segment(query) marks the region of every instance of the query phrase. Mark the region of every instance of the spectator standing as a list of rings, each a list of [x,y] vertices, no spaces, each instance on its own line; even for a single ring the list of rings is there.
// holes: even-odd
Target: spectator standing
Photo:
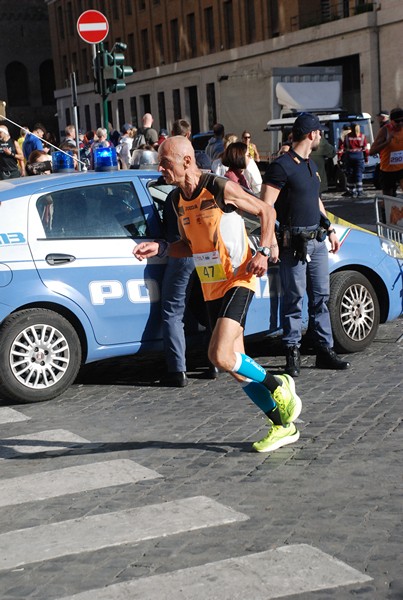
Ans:
[[[44,146],[42,142],[42,139],[46,133],[45,127],[39,123],[34,125],[32,132],[28,132],[25,137],[23,144],[23,154],[26,160],[28,160],[29,156],[33,150],[44,150]]]
[[[26,167],[26,172],[28,176],[31,176],[45,174],[47,175],[52,173],[52,162],[47,152],[38,150],[34,150],[30,155],[27,162]]]
[[[7,125],[0,124],[0,180],[19,178],[21,174],[19,167],[19,162],[24,160],[23,154],[17,141],[11,139]]]
[[[94,153],[96,149],[101,148],[106,148],[112,146],[111,142],[108,141],[107,137],[108,133],[106,128],[99,127],[95,133],[96,139],[93,143],[91,147],[90,166],[91,169],[94,169]]]
[[[286,371],[295,378],[300,372],[300,347],[302,332],[302,309],[305,292],[308,296],[309,327],[312,333],[317,351],[316,364],[317,368],[344,369],[350,367],[349,363],[340,359],[333,350],[333,338],[329,312],[327,304],[329,297],[328,251],[325,241],[327,234],[331,247],[331,252],[336,253],[340,246],[336,233],[327,217],[323,204],[319,196],[320,183],[316,166],[309,156],[312,150],[319,146],[322,126],[318,118],[311,113],[303,113],[295,121],[293,127],[293,143],[292,148],[269,165],[264,176],[261,197],[264,202],[275,207],[279,224],[280,266],[280,274],[283,292],[282,308],[283,340],[286,351]]]
[[[47,131],[43,139],[43,144],[44,148],[43,148],[45,152],[50,153],[57,151],[57,141],[56,137],[53,132],[52,132]]]
[[[244,175],[247,164],[249,160],[247,146],[244,142],[235,142],[228,145],[222,156],[222,163],[227,169],[224,176],[248,189],[249,187]]]
[[[153,123],[153,118],[151,113],[145,113],[142,118],[142,126],[137,129],[136,135],[133,141],[133,148],[136,149],[146,144],[154,147],[158,142],[158,134],[156,130],[152,127]]]
[[[23,143],[25,139],[26,135],[29,131],[28,127],[25,126],[20,129],[20,136],[17,141],[19,145],[23,156],[22,160],[19,160],[19,166],[22,177],[26,174],[25,168],[26,160],[23,154]]]
[[[121,128],[121,136],[118,144],[116,147],[116,151],[119,158],[122,169],[130,169],[131,152],[133,143],[132,132],[133,128],[131,124],[125,123]]]
[[[260,160],[260,156],[256,146],[251,140],[251,135],[249,131],[248,130],[244,130],[241,137],[242,142],[246,144],[248,149],[248,153],[250,157],[251,158],[257,162],[261,161]]]
[[[320,194],[328,190],[328,181],[326,169],[326,159],[331,159],[336,156],[336,151],[334,146],[328,142],[328,140],[321,134],[321,139],[319,145],[317,149],[311,151],[310,157],[315,163],[317,167],[320,179]]]
[[[274,237],[275,211],[228,179],[209,173],[202,173],[196,165],[194,152],[191,143],[182,136],[166,139],[159,151],[159,169],[166,182],[178,186],[172,199],[178,221],[181,239],[169,245],[165,242],[143,242],[134,247],[133,254],[138,260],[168,253],[172,257],[193,256],[202,286],[203,293],[213,331],[209,346],[209,358],[217,367],[230,373],[240,384],[247,395],[265,414],[272,424],[270,431],[263,439],[253,444],[254,451],[269,452],[298,440],[299,432],[292,422],[301,412],[301,402],[296,394],[293,379],[287,375],[273,376],[244,353],[243,331],[248,308],[253,296],[257,277],[266,274],[268,251]],[[259,216],[261,227],[261,245],[253,257],[249,245],[244,222],[240,214],[243,210]],[[277,260],[277,254],[273,253],[273,260]]]
[[[224,151],[224,142],[223,138],[225,133],[223,124],[216,123],[213,128],[213,137],[210,138],[205,149],[207,156],[209,156],[210,160],[213,161],[221,155]]]
[[[28,132],[29,134],[29,128],[25,126],[22,126],[20,130],[20,136],[17,141],[21,148],[22,151],[22,149],[23,143],[27,134]]]
[[[167,130],[163,128],[161,130],[160,128],[157,144],[158,148],[169,135]]]
[[[385,124],[379,131],[373,144],[370,149],[370,155],[380,154],[380,169],[382,190],[384,195],[392,196],[396,196],[398,183],[403,191],[403,109],[399,108],[394,108],[390,114],[390,122]]]
[[[190,140],[191,138],[191,126],[189,122],[184,119],[177,119],[173,124],[171,134],[173,136],[183,136]],[[210,171],[212,167],[210,159],[204,151],[200,150],[195,150],[196,163],[199,168],[203,170]]]
[[[76,134],[76,130],[74,125],[71,124],[66,126],[65,131],[65,137],[62,143],[64,147],[69,146],[73,148],[77,147]]]
[[[114,128],[110,122],[108,124],[109,140],[115,148],[118,144],[121,136],[121,132]]]
[[[95,132],[92,130],[88,130],[85,134],[83,138],[83,145],[80,149],[80,160],[82,160],[85,165],[87,169],[91,167],[91,151],[92,145],[95,140]]]
[[[226,170],[227,172],[228,167],[224,166],[222,162],[222,157],[225,150],[229,145],[238,141],[238,137],[233,133],[229,133],[224,136],[224,151],[217,158],[212,161],[211,166],[211,171],[216,174],[221,176],[225,176]],[[196,154],[196,161],[197,159],[197,152]]]
[[[365,196],[362,183],[365,164],[368,160],[368,155],[367,140],[365,135],[361,133],[359,124],[351,123],[351,130],[344,138],[344,140],[340,139],[339,148],[339,152],[344,156],[344,166],[346,171],[347,179],[346,191],[342,195],[348,197],[361,197]]]

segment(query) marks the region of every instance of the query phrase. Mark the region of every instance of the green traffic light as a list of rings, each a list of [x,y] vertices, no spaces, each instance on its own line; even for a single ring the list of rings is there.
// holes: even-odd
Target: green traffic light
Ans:
[[[95,91],[105,97],[110,93],[114,93],[124,90],[126,86],[124,79],[134,73],[132,67],[124,65],[125,56],[120,52],[114,52],[114,48],[121,50],[126,50],[126,45],[122,43],[116,43],[111,52],[105,51],[102,46],[94,61]]]

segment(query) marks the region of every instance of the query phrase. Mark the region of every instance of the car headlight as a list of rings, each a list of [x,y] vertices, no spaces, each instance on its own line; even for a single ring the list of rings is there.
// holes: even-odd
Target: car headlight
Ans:
[[[403,259],[403,244],[381,237],[379,237],[380,242],[382,250],[387,254],[392,257],[398,259]]]

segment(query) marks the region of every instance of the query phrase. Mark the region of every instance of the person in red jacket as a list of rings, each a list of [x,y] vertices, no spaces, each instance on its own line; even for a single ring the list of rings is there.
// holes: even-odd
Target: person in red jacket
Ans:
[[[362,133],[358,124],[352,123],[351,130],[344,138],[339,140],[339,155],[344,156],[344,164],[346,169],[347,179],[347,189],[343,196],[352,197],[360,197],[365,196],[362,183],[365,164],[368,160],[368,152],[366,136]]]

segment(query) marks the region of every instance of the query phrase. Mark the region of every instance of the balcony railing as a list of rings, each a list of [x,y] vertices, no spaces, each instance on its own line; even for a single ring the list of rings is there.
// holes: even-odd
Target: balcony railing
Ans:
[[[342,0],[335,5],[323,7],[322,10],[309,12],[302,12],[290,18],[290,25],[291,31],[297,31],[306,28],[311,27],[357,15],[366,12],[372,12],[375,8],[375,2],[367,2],[360,4],[353,8],[350,8],[349,4]]]

